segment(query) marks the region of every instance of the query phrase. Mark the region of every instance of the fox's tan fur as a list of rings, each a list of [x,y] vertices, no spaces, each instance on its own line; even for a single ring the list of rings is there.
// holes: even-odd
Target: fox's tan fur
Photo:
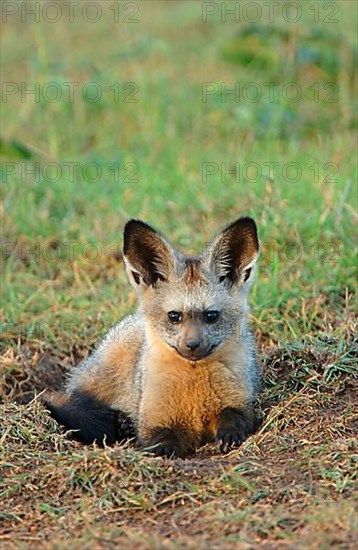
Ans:
[[[243,218],[230,225],[219,234],[202,257],[187,257],[175,252],[169,242],[149,226],[133,219],[126,226],[124,237],[124,258],[129,279],[139,294],[139,310],[113,327],[89,359],[76,368],[67,383],[65,394],[56,394],[48,399],[48,405],[54,415],[69,428],[78,428],[81,439],[81,427],[86,418],[86,410],[80,409],[81,421],[72,420],[81,406],[81,395],[88,396],[98,405],[125,414],[133,426],[133,431],[139,443],[145,446],[153,445],[158,454],[181,456],[204,442],[218,440],[224,450],[240,442],[252,430],[254,419],[253,406],[259,390],[260,371],[256,361],[253,340],[247,325],[247,295],[258,253],[255,223],[248,218]],[[182,320],[174,324],[168,321],[168,312],[180,312]],[[207,322],[205,315],[209,312],[219,313],[219,319],[213,323]],[[92,438],[83,436],[84,441]]]

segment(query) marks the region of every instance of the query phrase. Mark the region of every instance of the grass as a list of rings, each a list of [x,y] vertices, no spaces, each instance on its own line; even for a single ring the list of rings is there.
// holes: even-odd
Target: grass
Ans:
[[[319,23],[303,1],[301,21],[291,25],[278,14],[270,26],[266,12],[257,24],[221,22],[219,13],[203,23],[201,2],[149,2],[139,2],[138,24],[115,23],[108,2],[102,3],[103,16],[93,25],[77,14],[73,23],[22,22],[19,13],[3,25],[3,81],[40,89],[38,98],[18,92],[3,98],[1,155],[3,179],[2,220],[1,440],[3,478],[1,544],[4,548],[177,548],[353,548],[357,533],[355,510],[356,359],[355,284],[356,165],[352,146],[355,134],[356,5],[352,2],[339,3],[338,22],[329,23],[322,3]],[[258,223],[262,249],[258,279],[252,293],[252,321],[264,367],[265,387],[258,406],[262,419],[260,430],[238,450],[222,457],[212,445],[202,448],[191,459],[174,461],[151,458],[128,447],[86,448],[68,439],[34,397],[47,387],[59,388],[68,370],[89,353],[100,336],[117,320],[136,306],[126,281],[121,256],[121,230],[128,215],[151,222],[185,250],[201,252],[218,227],[242,214],[253,215]],[[244,85],[251,82],[263,93],[255,103],[243,96]],[[93,81],[103,94],[98,102],[86,101],[81,94],[95,92],[85,85]],[[289,81],[299,86],[303,96],[294,103],[287,99]],[[63,95],[56,103],[46,100],[55,89],[47,84],[56,83]],[[278,83],[276,96],[271,102],[264,83]],[[65,82],[74,82],[74,101],[69,101]],[[236,96],[224,93],[236,84]]]

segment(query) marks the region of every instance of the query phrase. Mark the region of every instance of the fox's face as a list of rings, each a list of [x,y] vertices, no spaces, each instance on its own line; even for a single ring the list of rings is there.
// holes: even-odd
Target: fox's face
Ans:
[[[196,257],[188,257],[176,252],[168,241],[151,227],[138,220],[130,220],[126,225],[124,233],[124,257],[128,276],[130,281],[140,295],[142,310],[155,335],[183,357],[191,361],[197,361],[210,355],[224,342],[229,338],[240,338],[240,319],[246,316],[247,305],[246,298],[259,250],[255,222],[249,218],[241,218],[224,229],[214,240],[204,255]]]

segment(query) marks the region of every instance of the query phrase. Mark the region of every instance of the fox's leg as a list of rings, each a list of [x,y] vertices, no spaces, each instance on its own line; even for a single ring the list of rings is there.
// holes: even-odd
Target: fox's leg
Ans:
[[[217,423],[216,442],[219,443],[221,452],[226,452],[232,448],[240,445],[249,434],[253,432],[255,423],[255,417],[252,405],[248,405],[243,408],[227,408],[223,409],[218,418]]]
[[[129,316],[113,327],[90,357],[78,365],[67,382],[65,392],[45,394],[43,400],[54,418],[69,430],[74,430],[73,437],[85,443],[91,443],[95,441],[100,445],[104,443],[109,444],[136,436],[135,422],[138,390],[134,382],[134,371],[143,336],[142,327],[137,317]]]
[[[191,414],[190,400],[185,401],[180,386],[180,382],[176,384],[176,379],[162,377],[161,386],[156,385],[152,378],[143,395],[138,417],[138,440],[140,447],[149,448],[151,452],[158,456],[175,457],[183,457],[190,452],[200,443],[202,434],[202,421],[200,415]]]
[[[82,442],[89,444],[95,441],[101,446],[105,443],[109,445],[136,436],[134,425],[128,415],[121,411],[115,410],[88,393],[78,390],[74,390],[71,394],[61,393],[53,393],[45,396],[43,400],[45,405],[50,411],[54,419],[61,424],[68,430],[74,430],[72,437]]]

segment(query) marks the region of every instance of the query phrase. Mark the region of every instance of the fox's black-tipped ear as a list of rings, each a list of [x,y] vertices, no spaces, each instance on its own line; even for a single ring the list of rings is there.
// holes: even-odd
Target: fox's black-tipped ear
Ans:
[[[231,285],[235,283],[244,283],[251,278],[259,252],[259,247],[256,224],[252,218],[244,217],[235,221],[222,230],[216,237],[209,250],[209,260],[210,268],[214,270],[220,282],[224,282]]]
[[[124,230],[124,237],[123,254],[128,277],[132,285],[137,289],[144,286],[154,286],[159,281],[164,281],[168,279],[175,263],[175,253],[171,245],[166,241],[164,237],[153,228],[140,220],[132,219],[126,223]]]

